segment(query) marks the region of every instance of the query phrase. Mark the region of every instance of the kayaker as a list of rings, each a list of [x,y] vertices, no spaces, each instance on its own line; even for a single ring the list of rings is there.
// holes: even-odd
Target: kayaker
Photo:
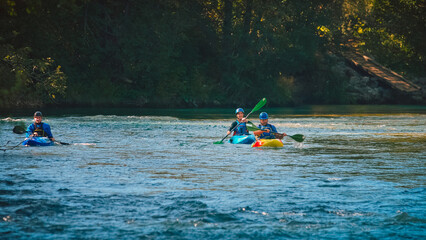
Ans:
[[[233,131],[233,135],[248,135],[250,134],[246,126],[246,123],[249,122],[245,117],[244,119],[244,110],[241,108],[237,108],[235,111],[235,112],[237,119],[238,120],[234,121],[227,132],[227,135],[231,134],[231,131]]]
[[[40,111],[36,111],[34,114],[34,123],[30,124],[27,129],[26,134],[26,136],[27,138],[31,136],[44,137],[48,137],[51,141],[55,141],[55,140],[51,132],[50,125],[42,122],[42,114]]]
[[[263,112],[259,114],[260,123],[258,127],[260,129],[262,129],[253,132],[255,136],[259,139],[275,139],[277,135],[278,136],[280,136],[277,138],[283,139],[281,138],[287,135],[285,133],[281,134],[278,134],[278,133],[275,126],[271,124],[268,123],[268,118],[269,120],[268,114],[265,112]]]

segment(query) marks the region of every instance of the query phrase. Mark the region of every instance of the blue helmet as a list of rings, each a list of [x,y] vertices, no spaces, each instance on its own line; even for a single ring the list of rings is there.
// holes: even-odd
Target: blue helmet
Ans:
[[[260,112],[259,119],[268,119],[268,114],[266,112],[262,112],[261,114]]]
[[[244,110],[242,108],[238,108],[235,110],[235,114],[239,113],[240,112],[244,113]]]

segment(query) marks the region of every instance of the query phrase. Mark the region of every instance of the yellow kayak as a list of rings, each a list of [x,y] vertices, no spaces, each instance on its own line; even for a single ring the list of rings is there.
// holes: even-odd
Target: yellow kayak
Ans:
[[[283,142],[279,139],[260,139],[258,140],[252,144],[252,147],[270,147],[279,148],[284,146]]]

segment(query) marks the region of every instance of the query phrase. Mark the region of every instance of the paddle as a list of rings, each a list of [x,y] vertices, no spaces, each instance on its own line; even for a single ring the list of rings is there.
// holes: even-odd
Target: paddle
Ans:
[[[259,101],[249,114],[247,114],[245,118],[249,118],[247,117],[253,112],[257,111],[263,107],[266,103],[266,98],[263,98],[263,99]],[[229,135],[228,133],[226,136],[219,141],[213,143],[216,144],[223,144],[223,140],[227,138]],[[233,128],[232,128],[230,132],[231,132],[237,127],[241,124],[240,123],[238,124]]]
[[[301,134],[297,134],[293,135],[285,135],[287,136],[298,142],[303,142],[305,138],[305,136]],[[256,131],[261,130],[261,129],[257,127],[253,124],[247,123],[249,124],[246,124],[248,130],[251,131]],[[277,133],[273,133],[276,138],[282,139],[284,136],[284,134]]]
[[[21,145],[25,140],[21,142],[17,145],[11,147],[7,149],[0,149],[3,150],[5,153],[6,151],[7,150],[11,150]],[[3,146],[4,147],[6,147],[7,144]]]
[[[15,126],[13,129],[13,132],[17,134],[22,134],[26,132],[26,131],[23,127],[19,126]]]
[[[7,141],[5,145],[1,146],[3,148],[7,146],[8,143],[9,145],[10,141]],[[4,152],[9,149],[0,149],[1,150],[3,150]]]
[[[21,126],[16,126],[13,128],[13,132],[17,134],[21,134],[26,133],[26,130]],[[56,140],[54,141],[62,145],[70,145],[70,143],[68,143],[57,141]],[[17,146],[19,146],[18,144]],[[22,145],[22,142],[21,143]]]
[[[24,128],[20,126],[16,126],[13,128],[13,132],[17,134],[22,134],[26,132]],[[6,151],[7,150],[11,150],[21,145],[25,140],[16,145],[8,148],[6,150],[6,148],[4,149],[0,149],[3,150],[5,153]],[[6,145],[11,141],[9,141],[3,146],[1,147],[6,147]]]

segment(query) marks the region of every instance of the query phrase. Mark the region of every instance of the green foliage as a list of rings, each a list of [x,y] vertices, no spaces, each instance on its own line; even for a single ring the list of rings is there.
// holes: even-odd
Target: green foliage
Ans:
[[[346,18],[342,26],[346,37],[354,39],[364,51],[370,52],[378,61],[396,71],[413,76],[424,76],[426,73],[425,63],[426,49],[424,42],[426,35],[425,23],[426,21],[426,4],[424,0],[417,1],[407,0],[369,0],[357,1],[347,0],[345,9],[346,14]]]
[[[0,74],[5,77],[0,78],[0,84],[2,85],[0,101],[0,107],[7,107],[13,104],[19,105],[24,104],[37,105],[43,102],[54,101],[57,96],[64,96],[66,88],[66,78],[64,74],[60,69],[60,66],[56,66],[51,58],[37,59],[30,59],[29,55],[31,51],[29,48],[24,48],[16,50],[10,45],[0,45],[1,60],[0,67]]]
[[[97,105],[177,106],[196,107],[218,105],[253,104],[262,96],[268,97],[271,105],[283,105],[309,103],[346,103],[346,78],[335,74],[331,69],[337,62],[327,59],[328,51],[336,51],[350,40],[374,55],[376,59],[401,72],[416,75],[425,74],[425,8],[425,1],[393,0],[320,0],[316,1],[282,0],[261,1],[255,0],[134,1],[90,0],[26,1],[9,0],[0,2],[0,58],[1,89],[0,107],[12,106],[18,104],[24,105],[26,101],[38,105],[55,102],[59,104]]]

